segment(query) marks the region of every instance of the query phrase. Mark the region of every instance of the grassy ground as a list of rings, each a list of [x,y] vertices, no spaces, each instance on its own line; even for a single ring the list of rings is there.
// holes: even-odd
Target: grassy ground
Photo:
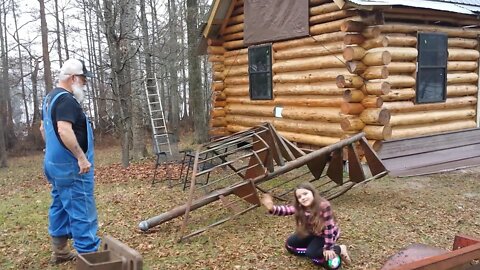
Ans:
[[[176,244],[176,233],[182,221],[178,218],[153,229],[151,233],[142,233],[137,228],[138,222],[167,210],[184,202],[185,194],[178,187],[170,189],[161,183],[152,188],[150,184],[153,163],[151,159],[141,164],[134,164],[128,171],[113,163],[120,161],[118,148],[97,150],[96,171],[97,179],[96,194],[99,217],[99,235],[109,234],[123,241],[143,255],[145,269],[316,269],[309,261],[288,255],[283,248],[284,240],[292,231],[294,224],[293,218],[269,217],[262,208],[255,209],[237,219],[214,228],[184,243]],[[332,202],[342,229],[340,242],[348,245],[355,264],[345,269],[379,269],[386,258],[405,246],[417,242],[449,249],[457,232],[480,237],[480,216],[477,209],[480,204],[480,169],[467,169],[461,171],[414,178],[382,178],[357,187]],[[9,160],[10,168],[0,170],[0,243],[0,269],[75,269],[71,263],[52,268],[48,264],[50,254],[49,237],[47,231],[47,214],[50,201],[48,185],[41,174],[42,154]]]

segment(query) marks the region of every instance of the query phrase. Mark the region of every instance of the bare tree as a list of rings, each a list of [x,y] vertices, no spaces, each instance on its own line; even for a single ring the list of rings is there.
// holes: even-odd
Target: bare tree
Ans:
[[[44,78],[46,90],[46,93],[53,89],[53,85],[50,60],[49,54],[48,35],[48,29],[46,19],[45,7],[45,3],[44,0],[38,0],[40,4],[40,19],[41,23],[42,45],[43,56],[44,74]]]
[[[189,85],[190,103],[192,104],[194,123],[195,143],[202,143],[206,141],[208,136],[207,132],[206,117],[206,110],[205,110],[201,84],[201,69],[199,59],[196,53],[197,46],[198,19],[197,21],[198,13],[198,9],[197,0],[187,0],[187,17],[188,39],[189,48],[188,52],[189,72]]]
[[[136,84],[139,86],[135,88],[136,94],[133,100],[133,134],[134,132],[133,153],[136,159],[145,157],[147,153],[144,138],[145,138],[144,119],[144,112],[142,104],[144,104],[143,99],[140,98],[144,96],[144,93],[139,84]],[[148,23],[146,15],[146,9],[145,0],[140,0],[140,21],[142,33],[142,38],[146,79],[144,82],[148,88],[156,90],[156,81],[152,80],[155,76],[152,66],[152,59],[151,47],[148,28]],[[138,76],[142,76],[141,72],[137,72]]]
[[[5,92],[8,86],[6,85],[7,83],[6,79],[8,79],[8,68],[4,60],[7,56],[6,46],[3,33],[4,29],[1,25],[5,23],[2,18],[2,13],[4,10],[3,2],[0,8],[0,51],[2,72],[0,75],[0,168],[7,167],[6,137],[7,130],[6,129],[5,120],[7,117],[7,105]],[[5,78],[5,72],[7,75]]]
[[[179,66],[177,62],[178,60],[178,51],[177,51],[180,46],[178,42],[177,29],[176,24],[177,10],[175,0],[168,0],[169,8],[169,34],[170,38],[169,43],[169,56],[168,60],[169,74],[169,88],[170,104],[169,102],[170,130],[175,134],[173,135],[178,136],[178,132],[180,116],[180,112],[179,108],[180,102],[178,82],[178,74]]]
[[[59,13],[58,4],[58,0],[55,0],[54,3],[55,11],[56,29],[55,33],[56,33],[57,50],[59,59],[59,65],[61,66],[63,63],[62,53],[61,34]]]
[[[129,164],[132,120],[131,97],[131,62],[138,50],[133,46],[132,42],[138,38],[135,35],[135,6],[134,2],[126,0],[121,0],[115,3],[110,0],[104,0],[103,10],[104,12],[104,29],[107,39],[112,70],[112,89],[116,97],[117,106],[120,113],[116,126],[120,127],[122,147],[122,165],[126,168]]]
[[[7,30],[6,25],[6,16],[9,8],[6,4],[6,1],[3,1],[1,6],[0,11],[4,11],[0,15],[4,17],[0,20],[0,24],[2,29],[0,30],[1,46],[1,60],[3,68],[1,76],[3,77],[3,94],[5,105],[5,114],[3,115],[4,131],[5,140],[7,149],[11,148],[15,143],[17,139],[14,132],[13,115],[13,110],[11,100],[10,90],[9,73],[10,63],[9,65]]]
[[[6,112],[4,99],[4,95],[2,90],[3,88],[3,80],[0,76],[0,87],[2,87],[2,89],[0,89],[0,168],[6,167],[7,165],[7,158],[6,145],[4,133],[5,134],[4,116]]]
[[[98,52],[98,58],[96,53],[94,53],[94,58],[95,66],[97,70],[97,74],[96,78],[98,83],[98,98],[97,102],[98,110],[97,108],[98,116],[98,124],[99,130],[105,132],[108,125],[109,125],[108,121],[107,102],[106,84],[105,82],[106,76],[104,70],[103,56],[102,47],[102,38],[100,34],[100,30],[102,27],[101,18],[102,20],[102,15],[99,9],[100,5],[99,0],[96,0],[96,7],[97,7],[95,16],[96,18],[96,35]]]
[[[36,58],[31,55],[31,59],[33,63],[33,69],[31,73],[32,92],[33,96],[33,116],[32,125],[29,131],[29,137],[32,142],[35,149],[41,149],[45,146],[39,129],[41,117],[40,112],[40,105],[38,89],[38,81],[39,65],[40,61],[39,58]]]
[[[30,127],[30,117],[29,112],[28,103],[25,86],[25,82],[24,78],[25,78],[23,63],[23,59],[22,52],[20,44],[19,29],[17,21],[16,7],[18,5],[12,1],[12,12],[14,20],[15,30],[14,34],[14,38],[17,43],[17,48],[19,64],[20,72],[21,91],[24,105],[25,112],[26,122],[27,127]]]

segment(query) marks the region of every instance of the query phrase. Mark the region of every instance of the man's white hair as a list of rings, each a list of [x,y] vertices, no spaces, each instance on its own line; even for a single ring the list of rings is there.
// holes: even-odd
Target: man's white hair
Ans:
[[[57,77],[58,81],[63,81],[67,80],[70,76],[75,75],[79,75],[83,74],[83,63],[80,61],[76,59],[69,59],[64,62],[62,67],[60,69],[59,73]]]

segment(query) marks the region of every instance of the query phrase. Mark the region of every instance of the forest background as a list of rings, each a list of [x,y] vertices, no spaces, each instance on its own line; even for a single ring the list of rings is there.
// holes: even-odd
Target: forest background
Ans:
[[[44,144],[39,131],[41,103],[43,98],[56,84],[55,79],[59,68],[66,59],[73,58],[82,59],[95,76],[88,84],[88,90],[83,105],[95,128],[97,143],[114,138],[122,145],[121,163],[126,168],[131,161],[145,157],[151,146],[148,139],[150,135],[148,111],[145,92],[145,78],[157,78],[158,88],[160,92],[169,129],[176,141],[182,133],[193,132],[194,144],[207,140],[207,121],[210,101],[209,66],[205,56],[198,55],[201,28],[212,0],[78,0],[40,0],[36,1],[0,0],[0,168],[8,165],[8,154],[23,154],[44,149]]]

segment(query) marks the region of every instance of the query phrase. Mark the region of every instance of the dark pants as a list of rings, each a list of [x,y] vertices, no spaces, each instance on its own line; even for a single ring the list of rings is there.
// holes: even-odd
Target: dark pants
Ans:
[[[293,234],[287,239],[286,244],[286,249],[291,253],[297,256],[305,256],[311,259],[314,264],[319,265],[327,269],[334,270],[328,267],[328,265],[324,258],[323,254],[324,238],[318,236],[310,235],[304,238],[302,238],[295,234]],[[333,249],[335,253],[339,256],[341,251],[339,246],[335,245]],[[341,268],[339,267],[334,269]]]

